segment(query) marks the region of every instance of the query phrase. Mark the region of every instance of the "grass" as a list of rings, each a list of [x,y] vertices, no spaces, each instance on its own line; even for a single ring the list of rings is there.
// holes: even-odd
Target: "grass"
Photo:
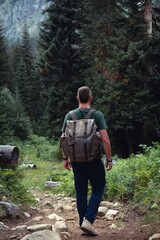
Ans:
[[[127,159],[117,159],[113,167],[112,171],[107,172],[106,176],[107,178],[106,196],[108,200],[117,200],[126,201],[132,204],[137,204],[148,217],[148,219],[156,219],[156,216],[160,216],[160,201],[159,203],[160,195],[160,144],[155,144],[152,148],[143,146],[143,153],[132,155]],[[68,171],[64,169],[61,159],[60,151],[58,142],[50,141],[43,137],[38,137],[33,134],[27,142],[16,142],[20,150],[20,160],[18,170],[20,173],[19,181],[17,176],[17,181],[10,181],[7,186],[5,180],[0,186],[0,190],[7,195],[7,187],[12,194],[10,194],[14,199],[19,196],[21,196],[20,201],[22,200],[26,190],[35,189],[42,191],[50,192],[54,194],[63,193],[69,196],[75,196],[74,180],[72,171]],[[50,180],[61,183],[58,187],[50,188],[51,189],[45,188],[45,183]],[[36,164],[37,169],[28,169],[23,166],[24,163]],[[24,188],[18,187],[18,181],[20,186],[24,185]],[[12,176],[14,173],[8,173]],[[7,176],[4,176],[4,180]],[[1,174],[0,178],[2,178]]]

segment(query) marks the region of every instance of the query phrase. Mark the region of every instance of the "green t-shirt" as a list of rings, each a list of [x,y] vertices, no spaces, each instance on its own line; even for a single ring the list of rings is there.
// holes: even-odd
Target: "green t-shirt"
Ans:
[[[95,120],[96,126],[97,124],[97,129],[98,131],[103,129],[107,129],[107,127],[105,119],[103,113],[99,111],[94,111],[91,117],[92,118],[96,119]],[[85,118],[85,117],[90,110],[92,108],[87,108],[79,109],[81,108],[76,108],[74,111],[74,112],[78,119],[82,119]],[[66,115],[64,119],[63,127],[62,128],[62,132],[65,132],[65,129],[67,120],[72,120],[72,118],[70,114],[69,113],[67,114]]]

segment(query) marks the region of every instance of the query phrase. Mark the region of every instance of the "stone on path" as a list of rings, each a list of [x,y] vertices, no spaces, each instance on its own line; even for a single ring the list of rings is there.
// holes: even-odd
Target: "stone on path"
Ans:
[[[120,211],[116,210],[110,209],[110,211],[109,209],[105,215],[106,220],[113,220],[115,216],[117,216],[119,212]]]
[[[4,207],[5,210],[7,215],[14,217],[19,217],[21,213],[20,210],[20,209],[16,204],[7,202],[0,202],[0,205]]]
[[[48,230],[45,230],[41,231],[35,232],[29,235],[24,236],[21,240],[61,240],[61,238],[59,234],[53,231]]]
[[[3,222],[0,222],[0,230],[2,230],[9,229],[8,225],[7,227]]]
[[[160,233],[157,233],[155,234],[148,239],[150,240],[160,240]]]
[[[57,221],[54,225],[54,227],[55,231],[59,233],[62,232],[67,232],[68,230],[67,226],[66,226],[65,222],[61,221]]]
[[[97,216],[101,217],[105,216],[105,215],[107,212],[108,208],[107,207],[103,207],[101,205],[98,209],[98,211]]]
[[[28,226],[27,229],[28,230],[33,232],[43,230],[52,230],[52,225],[50,224],[35,224],[37,225]]]
[[[51,220],[62,221],[63,219],[63,218],[54,213],[47,216],[47,218]]]

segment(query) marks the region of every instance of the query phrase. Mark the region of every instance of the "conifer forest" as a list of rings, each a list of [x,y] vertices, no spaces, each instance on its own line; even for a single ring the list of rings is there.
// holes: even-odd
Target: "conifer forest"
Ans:
[[[108,126],[108,132],[111,142],[113,153],[123,157],[139,152],[139,144],[151,145],[160,141],[160,0],[154,0],[62,0],[45,0],[51,4],[40,13],[45,16],[39,29],[39,36],[34,42],[30,36],[27,23],[23,25],[19,39],[10,46],[7,42],[4,35],[3,20],[0,24],[0,144],[8,144],[10,140],[16,138],[24,140],[33,133],[42,136],[59,140],[64,116],[69,111],[77,107],[76,94],[80,86],[87,85],[92,89],[94,100],[91,107],[103,112]]]

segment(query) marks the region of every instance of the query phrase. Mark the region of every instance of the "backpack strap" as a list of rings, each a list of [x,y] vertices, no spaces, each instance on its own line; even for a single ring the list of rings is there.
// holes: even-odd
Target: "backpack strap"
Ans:
[[[70,111],[69,114],[71,115],[72,119],[73,120],[77,120],[78,119],[74,111]]]
[[[74,121],[73,130],[73,139],[72,143],[73,157],[75,159],[73,159],[76,163],[75,150],[75,135],[76,125],[76,121]],[[77,120],[78,119],[75,113],[73,112],[75,111],[70,111],[69,113],[71,116],[72,120]]]
[[[94,111],[95,113],[95,110],[94,109],[90,109],[90,110],[85,117],[85,119],[90,119]],[[74,111],[70,111],[69,113],[71,116],[72,120],[78,120],[78,119]]]
[[[95,110],[94,109],[90,109],[90,110],[87,114],[85,118],[88,119],[90,119],[94,111],[95,113]]]

